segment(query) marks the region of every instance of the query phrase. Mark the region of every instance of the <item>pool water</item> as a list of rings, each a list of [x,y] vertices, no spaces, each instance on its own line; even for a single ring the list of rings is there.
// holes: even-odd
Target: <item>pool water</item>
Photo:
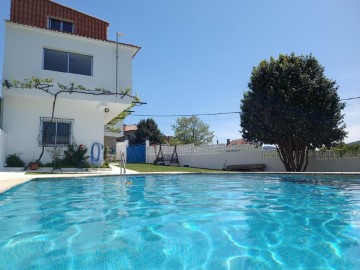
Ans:
[[[52,179],[34,180],[0,195],[0,269],[171,269],[212,269],[360,269],[360,177],[332,176],[215,174],[211,175],[164,175],[100,177],[73,179]]]

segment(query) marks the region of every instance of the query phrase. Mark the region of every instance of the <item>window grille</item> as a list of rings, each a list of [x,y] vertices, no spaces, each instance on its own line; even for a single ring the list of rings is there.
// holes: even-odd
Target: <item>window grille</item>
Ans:
[[[51,117],[40,117],[40,132],[38,138],[39,145],[42,146],[45,142],[45,146],[51,147],[58,146],[65,146],[71,144],[73,140],[73,132],[72,134],[74,120],[72,119],[58,118],[54,118],[51,122]]]

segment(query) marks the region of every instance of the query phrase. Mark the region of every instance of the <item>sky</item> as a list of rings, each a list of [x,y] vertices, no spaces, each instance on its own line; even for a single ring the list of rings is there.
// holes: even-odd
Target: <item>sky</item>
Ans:
[[[116,32],[125,33],[119,41],[143,47],[133,60],[133,89],[147,105],[135,107],[135,112],[125,120],[125,124],[135,124],[146,118],[135,115],[169,115],[238,112],[241,100],[249,82],[252,68],[258,65],[261,60],[293,52],[297,55],[313,54],[325,68],[325,76],[336,81],[339,88],[338,93],[341,99],[360,97],[360,0],[354,0],[250,0],[226,0],[222,1],[210,0],[105,0],[99,1],[77,0],[55,0],[59,3],[109,22],[108,39],[116,40]],[[215,133],[214,142],[225,143],[227,139],[237,139],[241,137],[239,114],[223,114],[225,115],[199,116]],[[345,143],[360,140],[360,98],[345,102],[347,105],[344,111],[348,134]],[[176,123],[176,117],[157,117],[152,117],[157,123],[161,131],[169,136],[174,134],[170,126]],[[0,0],[0,19],[9,19],[10,7],[10,0]],[[0,27],[0,68],[2,71],[3,55],[4,24],[1,20]]]

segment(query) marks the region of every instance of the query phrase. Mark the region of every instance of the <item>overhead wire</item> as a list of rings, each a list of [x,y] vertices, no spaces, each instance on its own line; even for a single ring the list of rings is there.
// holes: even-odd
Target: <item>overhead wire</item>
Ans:
[[[208,116],[221,115],[234,114],[238,114],[241,112],[221,112],[217,113],[208,113],[190,114],[167,114],[161,115],[143,114],[132,114],[133,116],[150,117],[182,117],[199,116]]]
[[[188,114],[131,114],[132,116],[143,117],[182,117],[201,116],[210,116],[223,115],[236,114],[240,114],[241,112],[239,111],[235,111],[237,112],[224,112],[210,113],[206,113]],[[339,100],[344,101],[351,100],[360,99],[360,97],[352,97],[350,98],[341,99]]]
[[[341,99],[342,101],[349,100],[360,99],[360,97],[351,97],[353,98]]]

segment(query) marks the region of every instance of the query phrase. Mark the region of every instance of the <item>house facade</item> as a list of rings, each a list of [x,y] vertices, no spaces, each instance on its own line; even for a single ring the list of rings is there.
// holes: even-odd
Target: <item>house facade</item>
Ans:
[[[85,145],[90,149],[93,143],[104,143],[104,125],[117,115],[128,108],[132,104],[131,90],[125,96],[120,94],[123,89],[132,89],[132,60],[141,47],[108,40],[107,33],[108,23],[104,21],[56,3],[50,0],[12,0],[10,20],[5,21],[4,57],[3,70],[2,99],[0,127],[6,136],[5,156],[12,154],[17,154],[26,162],[37,159],[45,139],[47,148],[56,146],[65,147],[72,142]],[[27,89],[14,85],[14,80],[23,81],[30,77],[52,79],[52,86],[46,88],[51,93],[38,89]],[[51,122],[52,108],[54,98],[53,94],[61,90],[58,83],[70,87],[80,85],[89,92],[93,90],[94,94],[85,94],[80,91],[72,93],[61,93],[57,97],[54,113],[54,118]],[[47,162],[51,159],[46,150],[42,161]],[[107,90],[107,95],[96,94],[97,89]],[[47,126],[50,134],[48,138],[44,138],[44,131]]]

